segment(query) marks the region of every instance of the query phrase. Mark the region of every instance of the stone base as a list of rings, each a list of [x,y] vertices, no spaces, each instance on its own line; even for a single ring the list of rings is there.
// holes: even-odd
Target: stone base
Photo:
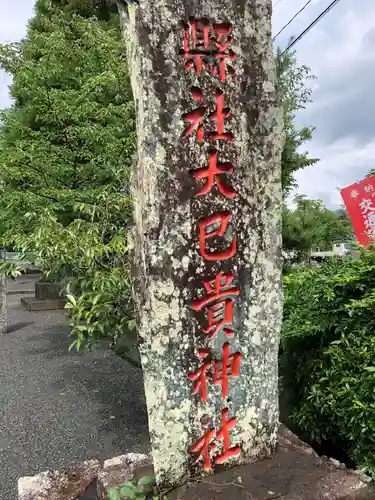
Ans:
[[[168,500],[285,500],[375,500],[375,491],[368,477],[347,469],[335,460],[318,456],[313,449],[301,441],[285,427],[281,425],[278,449],[274,458],[266,459],[254,464],[238,467],[196,480],[191,480],[187,484],[167,493]],[[85,462],[80,468],[65,472],[45,472],[34,477],[20,478],[19,483],[19,500],[71,500],[75,499],[88,500],[108,500],[108,490],[112,487],[119,487],[127,480],[138,479],[139,477],[152,475],[152,459],[146,455],[129,453],[106,461],[101,469],[96,461]],[[96,492],[94,486],[94,481],[98,482]],[[88,472],[82,472],[85,466]]]
[[[32,477],[28,476],[22,477],[18,480],[18,500],[75,500],[81,497],[97,476],[100,468],[100,463],[96,460],[90,460],[68,471],[49,471],[40,473]]]
[[[66,300],[61,298],[59,299],[47,299],[43,300],[32,297],[21,297],[21,306],[29,311],[33,311],[50,310],[63,309],[66,303]]]
[[[35,298],[42,300],[51,299],[57,299],[61,298],[62,286],[60,283],[50,282],[43,282],[39,281],[35,283]]]

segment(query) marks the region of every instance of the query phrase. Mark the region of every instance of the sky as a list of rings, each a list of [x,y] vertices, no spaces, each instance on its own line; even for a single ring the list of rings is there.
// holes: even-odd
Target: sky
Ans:
[[[311,82],[313,102],[295,118],[298,124],[316,127],[312,140],[303,147],[313,157],[321,158],[319,163],[298,172],[296,178],[298,185],[297,193],[313,199],[320,199],[333,210],[343,203],[338,189],[362,179],[375,165],[375,99],[371,97],[375,86],[375,11],[372,0],[340,0],[337,5],[295,45],[298,63],[309,66],[317,79]],[[14,0],[10,3],[2,0],[0,4],[0,43],[19,40],[25,35],[26,25],[33,12],[34,0]],[[298,36],[333,0],[311,0],[308,6],[277,38],[275,43],[284,49],[292,36]],[[273,34],[277,33],[308,0],[273,0],[274,5],[273,20]],[[8,92],[10,77],[0,70],[0,108],[7,107],[10,103]]]

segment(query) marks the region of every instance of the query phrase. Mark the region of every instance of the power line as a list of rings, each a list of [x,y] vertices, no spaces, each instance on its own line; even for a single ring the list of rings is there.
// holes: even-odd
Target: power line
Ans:
[[[291,42],[281,54],[282,55],[283,55],[300,40],[302,39],[304,35],[324,17],[340,0],[333,0],[329,6],[308,26],[300,35]]]
[[[273,7],[274,10],[277,6],[278,5],[284,0],[278,0]]]
[[[308,0],[304,5],[289,21],[289,22],[284,25],[278,33],[274,36],[272,41],[274,42],[277,37],[283,32],[286,27],[290,25],[293,20],[311,3],[312,0]]]

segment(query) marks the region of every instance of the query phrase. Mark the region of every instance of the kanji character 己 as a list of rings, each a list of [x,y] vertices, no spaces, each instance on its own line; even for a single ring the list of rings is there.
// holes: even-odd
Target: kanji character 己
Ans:
[[[216,236],[220,237],[224,237],[227,231],[231,215],[229,212],[218,212],[199,221],[199,236],[200,252],[203,258],[210,261],[215,260],[219,261],[231,258],[235,255],[237,247],[236,246],[236,236],[235,233],[230,244],[226,249],[209,252],[206,249],[206,240]],[[219,226],[215,229],[209,230],[212,226],[219,224]]]
[[[231,447],[230,443],[229,432],[230,429],[234,428],[237,422],[236,418],[228,419],[229,410],[225,407],[222,411],[221,419],[222,418],[221,428],[217,430],[213,427],[207,430],[202,437],[193,444],[190,449],[190,453],[198,453],[196,462],[203,458],[204,469],[208,470],[212,470],[211,452],[217,448],[217,444],[213,440],[223,440],[223,453],[216,455],[213,462],[218,465],[226,462],[229,458],[240,455],[242,449],[238,446]]]
[[[202,298],[194,300],[191,307],[195,311],[199,311],[205,308],[208,312],[208,327],[203,329],[210,339],[214,338],[221,330],[228,337],[234,336],[233,327],[233,301],[234,297],[238,296],[240,292],[239,288],[231,287],[234,278],[233,274],[225,274],[219,273],[214,280],[208,281],[204,281],[203,283],[208,295]]]

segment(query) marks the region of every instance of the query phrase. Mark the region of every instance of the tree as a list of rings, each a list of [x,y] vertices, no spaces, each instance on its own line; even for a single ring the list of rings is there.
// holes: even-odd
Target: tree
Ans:
[[[302,153],[299,149],[304,143],[312,138],[313,127],[304,127],[298,130],[295,125],[295,117],[297,112],[305,108],[308,103],[311,102],[311,88],[306,84],[311,80],[315,78],[307,66],[298,66],[295,54],[295,52],[286,52],[283,56],[281,49],[278,49],[276,56],[276,67],[278,82],[278,88],[279,96],[283,111],[284,127],[284,144],[282,154],[282,183],[284,198],[297,186],[294,177],[295,172],[306,167],[314,164],[320,160],[309,157],[307,152]]]
[[[318,247],[323,250],[329,249],[335,240],[350,240],[353,236],[352,228],[349,219],[342,214],[342,211],[338,214],[328,209],[321,201],[308,199],[302,195],[298,195],[293,199],[297,207],[293,210],[284,205],[283,210],[283,246],[285,251],[295,251],[297,260],[304,258],[313,246]]]
[[[79,348],[86,342],[93,343],[100,337],[109,337],[115,342],[131,324],[133,314],[130,296],[131,287],[127,246],[127,235],[132,213],[129,195],[129,175],[135,143],[133,103],[119,27],[114,28],[113,18],[107,22],[104,13],[100,19],[90,16],[90,2],[38,0],[35,17],[30,22],[25,40],[20,43],[0,46],[0,65],[14,76],[10,91],[14,101],[12,107],[1,114],[3,124],[0,133],[0,160],[3,167],[0,204],[0,222],[3,243],[25,251],[40,264],[45,278],[62,280],[70,297],[72,327],[76,337],[75,346]],[[88,11],[81,12],[85,4]]]

